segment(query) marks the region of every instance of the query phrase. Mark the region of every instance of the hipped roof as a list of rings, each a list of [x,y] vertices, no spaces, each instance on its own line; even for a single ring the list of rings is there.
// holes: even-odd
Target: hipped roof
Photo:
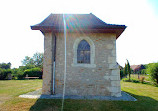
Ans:
[[[31,26],[31,29],[34,30],[39,30],[43,32],[47,32],[51,31],[56,32],[63,32],[64,28],[64,19],[65,19],[67,30],[68,31],[72,32],[77,31],[87,32],[102,33],[116,33],[116,38],[118,38],[122,33],[125,30],[126,26],[124,25],[108,24],[104,22],[95,16],[95,15],[91,13],[89,14],[51,14],[44,20],[40,23],[36,25]]]

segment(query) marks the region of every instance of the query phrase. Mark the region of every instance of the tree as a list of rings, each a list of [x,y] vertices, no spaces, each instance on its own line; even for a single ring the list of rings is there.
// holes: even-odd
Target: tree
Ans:
[[[130,79],[131,69],[128,59],[127,62],[127,71],[129,75],[129,81]]]
[[[23,66],[19,66],[19,69],[22,71],[26,71],[24,70],[35,68],[35,65],[27,64],[29,65]]]
[[[124,71],[123,72],[124,76],[128,75],[127,74],[127,64],[125,63]]]
[[[19,68],[13,68],[12,71],[13,71],[12,75],[13,79],[23,79],[23,76],[24,72],[25,71],[21,70],[20,66]]]
[[[43,53],[36,53],[32,56],[34,57],[25,56],[25,59],[22,60],[22,64],[26,66],[31,65],[33,65],[37,67],[41,67],[42,69],[43,65]]]
[[[158,63],[150,63],[149,65],[148,63],[147,72],[150,76],[151,79],[157,84],[158,84]]]
[[[10,69],[11,67],[11,63],[10,62],[8,63],[0,63],[0,68],[5,69]]]
[[[142,69],[141,72],[141,74],[146,74],[146,69]]]
[[[7,79],[8,74],[12,74],[12,70],[10,69],[4,69],[0,68],[0,80],[4,80]]]
[[[32,58],[35,66],[38,67],[44,66],[43,65],[43,53],[36,53],[32,56],[34,57]]]
[[[27,56],[24,57],[26,58],[22,60],[22,64],[25,65],[34,65],[33,59],[31,57]]]
[[[122,79],[124,76],[123,70],[124,71],[125,70],[121,69],[120,70],[120,78]]]
[[[8,74],[12,74],[12,70],[10,69],[11,67],[11,63],[10,62],[8,63],[0,63],[0,80],[8,79],[7,78]]]

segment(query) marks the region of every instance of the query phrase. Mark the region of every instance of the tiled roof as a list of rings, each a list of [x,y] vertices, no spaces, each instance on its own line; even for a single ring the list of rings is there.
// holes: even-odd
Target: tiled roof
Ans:
[[[41,30],[42,32],[50,30],[61,31],[64,29],[64,20],[63,18],[65,18],[67,29],[70,31],[74,30],[78,30],[96,32],[109,32],[116,33],[117,35],[117,37],[125,30],[126,26],[124,25],[122,25],[108,24],[104,22],[98,18],[94,15],[90,13],[90,14],[51,14],[44,20],[40,23],[36,25],[30,27],[34,30]],[[64,15],[64,17],[62,16]]]
[[[134,70],[144,69],[144,67],[141,63],[140,65],[131,65],[132,70],[133,70],[136,71]]]
[[[130,67],[134,70],[141,65],[131,65]]]

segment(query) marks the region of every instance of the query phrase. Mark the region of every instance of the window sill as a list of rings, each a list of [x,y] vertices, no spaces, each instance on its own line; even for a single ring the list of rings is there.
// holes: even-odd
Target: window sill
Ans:
[[[74,64],[70,64],[74,67],[81,67],[94,68],[96,67],[96,64],[86,64],[76,63],[72,63]]]

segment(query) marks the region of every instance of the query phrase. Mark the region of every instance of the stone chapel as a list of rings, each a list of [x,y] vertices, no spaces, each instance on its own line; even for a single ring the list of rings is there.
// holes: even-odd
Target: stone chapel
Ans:
[[[31,30],[39,30],[43,33],[44,37],[44,52],[43,75],[43,81],[42,94],[47,95],[59,95],[63,93],[64,77],[65,51],[64,40],[64,19],[66,26],[67,50],[66,54],[67,56],[67,72],[66,82],[65,95],[74,95],[87,96],[91,95],[100,96],[112,96],[119,97],[121,96],[120,79],[120,70],[118,65],[116,62],[116,41],[127,27],[123,25],[110,24],[106,23],[94,15],[95,14],[89,13],[91,14],[51,14],[44,20],[40,23],[36,25],[31,26]]]

